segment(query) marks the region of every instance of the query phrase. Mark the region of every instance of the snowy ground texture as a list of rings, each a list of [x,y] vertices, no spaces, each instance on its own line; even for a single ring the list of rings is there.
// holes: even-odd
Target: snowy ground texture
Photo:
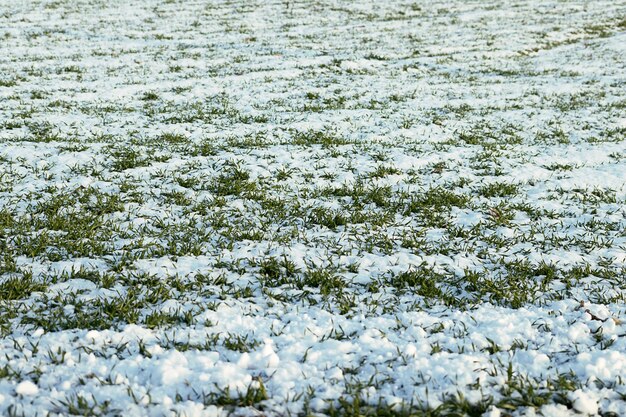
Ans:
[[[517,416],[626,415],[626,3],[618,1],[358,1],[339,0],[257,1],[108,0],[104,1],[0,1],[0,415],[12,416],[100,415],[121,416],[283,416],[314,415]]]

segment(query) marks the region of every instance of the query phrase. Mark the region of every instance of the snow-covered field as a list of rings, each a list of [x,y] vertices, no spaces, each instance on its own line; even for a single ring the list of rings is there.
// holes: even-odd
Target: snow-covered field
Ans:
[[[619,1],[502,1],[194,0],[0,1],[0,416],[104,415],[117,416],[312,415],[519,416],[626,415],[626,3]]]

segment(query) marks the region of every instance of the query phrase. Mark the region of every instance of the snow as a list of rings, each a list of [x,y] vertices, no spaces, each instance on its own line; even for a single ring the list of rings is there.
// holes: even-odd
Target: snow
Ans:
[[[581,390],[577,390],[570,394],[570,399],[573,403],[573,408],[580,413],[587,415],[596,415],[598,412],[598,406],[597,402],[592,395]]]
[[[574,2],[535,0],[520,3],[447,1],[159,1],[49,2],[0,0],[0,411],[0,415],[64,415],[83,401],[97,415],[151,416],[304,415],[311,411],[323,414],[356,396],[367,406],[397,409],[413,403],[433,409],[459,395],[475,404],[487,396],[493,400],[484,417],[523,416],[625,415],[626,335],[625,312],[626,222],[625,57],[624,4],[612,1]],[[550,400],[543,406],[504,406],[524,383]],[[219,193],[214,185],[235,167],[249,176],[230,185],[253,186],[253,191]],[[116,169],[120,151],[138,151],[136,165]],[[430,190],[438,190],[433,200],[411,211],[402,198],[420,200]],[[314,219],[313,213],[342,215],[336,227]],[[438,204],[442,189],[467,202]],[[409,270],[419,283],[408,285],[393,280]],[[103,195],[120,204],[101,214]],[[516,191],[497,193],[498,184],[515,185]],[[314,141],[309,145],[294,144],[297,134]],[[255,392],[262,398],[252,404],[240,404]],[[73,232],[94,233],[88,243]],[[164,133],[181,135],[165,144]],[[561,388],[553,388],[561,378],[571,378]],[[351,192],[361,186],[373,194]],[[496,196],[483,191],[494,185]]]
[[[39,390],[38,386],[37,385],[30,381],[22,381],[16,386],[15,390],[16,394],[26,396],[34,396],[38,394]]]

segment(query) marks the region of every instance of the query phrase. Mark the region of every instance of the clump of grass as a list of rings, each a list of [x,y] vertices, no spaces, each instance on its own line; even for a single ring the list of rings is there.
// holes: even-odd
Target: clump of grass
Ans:
[[[141,100],[146,101],[152,101],[157,100],[159,99],[159,95],[156,92],[152,91],[147,91],[141,96]]]
[[[348,144],[350,141],[346,139],[328,131],[296,131],[292,133],[292,139],[291,143],[295,145],[309,146],[314,145],[321,145],[325,147]]]
[[[158,136],[154,141],[158,143],[173,144],[183,144],[189,142],[188,138],[184,135],[179,133],[175,133],[167,132],[169,133],[164,133]]]
[[[7,279],[0,283],[0,300],[19,300],[27,298],[34,292],[41,292],[46,290],[48,286],[44,283],[38,281],[34,279],[31,273],[27,272],[23,272],[18,276],[14,276]]]
[[[501,198],[513,196],[519,193],[519,186],[515,184],[510,183],[498,182],[493,182],[482,187],[478,192],[483,196],[489,198],[497,197]]]
[[[110,149],[108,153],[112,159],[111,169],[115,171],[124,171],[128,169],[132,169],[147,166],[150,164],[148,158],[143,156],[139,149],[137,147],[129,146],[119,146]]]
[[[248,193],[254,191],[256,188],[256,184],[250,180],[250,174],[237,164],[232,164],[227,166],[223,173],[216,178],[210,188],[214,192],[216,196],[240,195],[244,193]]]
[[[425,209],[433,210],[434,209],[448,210],[452,207],[457,207],[461,208],[466,207],[469,202],[469,197],[463,194],[459,194],[441,187],[428,188],[422,192],[406,196],[404,197],[408,198],[408,203],[405,210],[405,214],[418,213]]]

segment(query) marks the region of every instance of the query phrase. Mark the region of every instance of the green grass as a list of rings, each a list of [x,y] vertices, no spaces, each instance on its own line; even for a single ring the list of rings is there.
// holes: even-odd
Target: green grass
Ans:
[[[381,3],[372,7],[287,1],[268,5],[282,20],[248,25],[252,5],[165,1],[134,22],[133,31],[98,37],[98,14],[59,2],[44,5],[66,19],[62,28],[32,27],[34,20],[23,17],[23,31],[6,30],[0,93],[6,102],[0,121],[0,329],[7,362],[28,355],[28,364],[0,366],[0,382],[36,381],[46,373],[88,356],[121,362],[134,355],[157,361],[162,350],[219,352],[220,360],[235,362],[244,353],[253,355],[271,339],[277,350],[290,346],[290,337],[308,345],[297,355],[308,370],[326,367],[313,360],[318,343],[358,342],[363,333],[399,344],[415,333],[433,362],[458,355],[476,355],[481,379],[435,398],[428,396],[394,406],[371,398],[396,383],[392,371],[415,360],[400,349],[388,357],[370,358],[364,350],[350,355],[361,358],[342,368],[343,378],[322,381],[342,394],[314,411],[309,404],[321,394],[313,386],[284,400],[302,402],[301,414],[330,416],[480,416],[495,405],[505,414],[541,413],[541,406],[560,403],[573,413],[569,392],[595,385],[618,398],[619,380],[589,382],[548,368],[542,378],[532,378],[516,361],[527,352],[547,352],[551,360],[568,362],[583,350],[610,351],[620,345],[609,325],[587,304],[597,304],[622,321],[620,306],[626,301],[626,271],[619,256],[624,241],[623,190],[619,184],[626,130],[620,125],[625,103],[617,58],[608,44],[626,27],[615,7],[607,5],[614,17],[591,5],[566,12],[549,9],[532,14],[527,4],[507,10],[507,23],[462,18],[463,13],[503,12],[499,5]],[[186,400],[223,407],[234,414],[271,414],[276,403],[273,375],[250,369],[253,380],[239,391],[208,384],[172,394],[172,413]],[[76,390],[58,395],[53,412],[79,416],[123,413],[115,403],[90,395],[85,385],[125,389],[132,404],[159,400],[112,380],[113,376],[77,376]],[[563,330],[536,319],[528,331],[540,335],[508,342],[490,334],[469,334],[484,306],[523,316],[566,317]],[[43,348],[31,334],[101,330],[116,336],[132,323],[155,338]],[[579,323],[590,325],[589,340],[564,344],[554,351],[538,342]],[[305,320],[310,309],[317,320],[295,337],[284,319],[289,313]],[[415,371],[413,384],[392,389],[407,399],[412,391],[431,385],[428,376]],[[54,56],[83,31],[90,34],[89,47]],[[227,309],[250,328],[235,332],[220,320]],[[369,324],[390,319],[394,332],[380,335]],[[193,18],[181,26],[170,20],[183,7]],[[127,29],[128,18],[104,22],[114,29]],[[29,415],[12,403],[6,415]],[[523,36],[512,37],[521,26],[534,28]]]

